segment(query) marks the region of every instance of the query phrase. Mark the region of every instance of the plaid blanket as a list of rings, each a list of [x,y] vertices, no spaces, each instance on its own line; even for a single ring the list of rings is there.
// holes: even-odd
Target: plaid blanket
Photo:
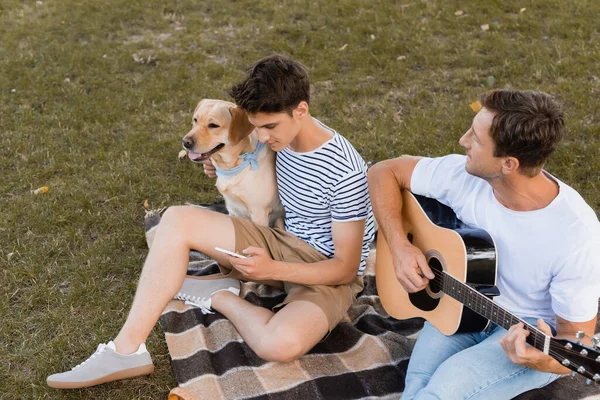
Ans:
[[[365,287],[349,310],[346,317],[325,339],[299,360],[287,363],[275,363],[262,360],[246,345],[231,323],[218,313],[205,315],[198,309],[177,300],[170,301],[160,320],[172,361],[172,367],[179,386],[170,391],[169,400],[192,399],[398,399],[403,391],[405,374],[411,350],[424,321],[418,318],[401,321],[390,318],[382,307],[377,295],[373,265],[374,257],[370,257],[365,277]],[[564,377],[542,389],[534,390],[518,396],[517,400],[552,399],[600,399],[598,387],[584,385],[581,377]],[[278,289],[252,283],[244,283],[240,294],[251,303],[269,308],[281,302],[285,294]],[[188,275],[205,275],[218,272],[216,263],[200,253],[192,251],[190,255]],[[147,232],[157,224],[160,218],[159,213],[150,213],[145,220]],[[223,212],[223,207],[218,205],[213,208]]]

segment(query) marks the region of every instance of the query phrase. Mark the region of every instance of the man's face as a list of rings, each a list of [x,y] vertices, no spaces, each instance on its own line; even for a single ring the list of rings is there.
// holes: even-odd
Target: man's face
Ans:
[[[271,113],[265,113],[261,112],[248,115],[249,122],[256,127],[259,141],[265,143],[274,151],[280,151],[287,147],[296,137],[300,129],[300,121],[295,115],[297,111],[294,110],[291,117],[287,112]]]
[[[493,118],[495,114],[483,107],[474,118],[471,127],[459,140],[459,144],[465,148],[467,156],[466,171],[471,174],[487,180],[502,176],[502,165],[505,159],[494,156],[494,143],[490,133]]]

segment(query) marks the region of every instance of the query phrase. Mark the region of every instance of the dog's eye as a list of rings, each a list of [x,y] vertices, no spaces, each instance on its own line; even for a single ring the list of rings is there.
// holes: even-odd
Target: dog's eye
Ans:
[[[219,128],[219,126],[213,123],[211,123],[207,126],[210,128]]]

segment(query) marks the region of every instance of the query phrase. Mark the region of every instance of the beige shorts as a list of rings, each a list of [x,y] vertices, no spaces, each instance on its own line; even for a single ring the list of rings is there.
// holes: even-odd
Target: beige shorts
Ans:
[[[270,228],[257,225],[249,220],[232,218],[235,231],[235,251],[240,253],[249,246],[260,247],[266,249],[274,260],[279,261],[302,263],[312,263],[329,259],[325,255],[294,235],[280,228]],[[287,295],[283,302],[275,306],[274,311],[294,301],[310,301],[322,309],[328,320],[330,332],[346,314],[355,297],[364,287],[362,276],[357,276],[353,281],[347,284],[330,286],[326,285],[316,285],[308,286],[290,282],[272,281],[255,281],[284,289]],[[220,266],[221,272],[226,276],[248,281],[239,271]]]

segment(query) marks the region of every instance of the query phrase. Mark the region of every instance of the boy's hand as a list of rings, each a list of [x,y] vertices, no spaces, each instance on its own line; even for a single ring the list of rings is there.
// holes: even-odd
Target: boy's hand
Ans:
[[[216,169],[212,162],[213,161],[209,158],[203,161],[202,161],[204,172],[209,178],[216,178]]]
[[[241,252],[249,257],[244,259],[233,257],[227,258],[234,268],[241,272],[246,277],[256,280],[271,280],[275,279],[276,263],[269,255],[266,249],[250,246]]]

